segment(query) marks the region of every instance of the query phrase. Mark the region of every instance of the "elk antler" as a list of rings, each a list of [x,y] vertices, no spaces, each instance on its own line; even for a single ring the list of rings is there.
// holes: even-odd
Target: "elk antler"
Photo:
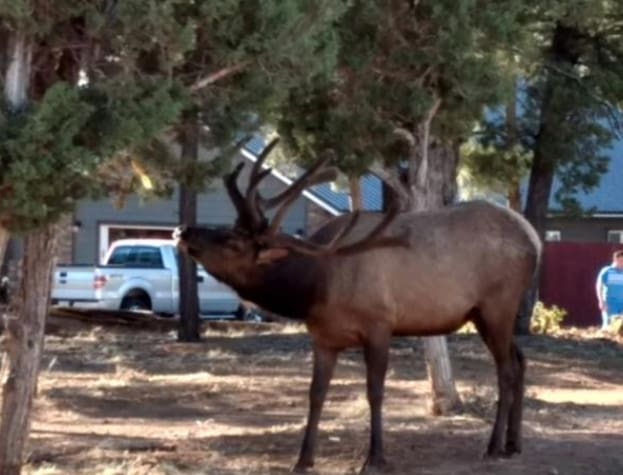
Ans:
[[[248,187],[244,197],[236,185],[240,173],[244,165],[240,164],[229,174],[224,177],[224,182],[230,198],[238,213],[237,225],[252,232],[266,232],[266,235],[273,235],[277,233],[282,222],[291,205],[300,195],[306,187],[336,179],[337,172],[336,168],[324,168],[328,161],[333,158],[332,153],[328,153],[301,176],[283,192],[269,199],[263,199],[259,193],[259,186],[263,179],[271,173],[271,168],[262,170],[262,166],[270,153],[278,143],[278,139],[274,139],[262,152],[254,164],[250,174]],[[281,205],[270,225],[264,215],[264,211],[279,205]]]
[[[237,225],[251,231],[261,231],[267,227],[267,220],[263,215],[257,201],[259,184],[265,177],[271,173],[271,168],[261,171],[263,164],[270,153],[278,143],[278,138],[275,138],[267,145],[257,159],[251,171],[246,195],[244,197],[237,186],[237,181],[241,171],[244,167],[244,163],[239,163],[232,172],[224,176],[224,183],[229,196],[237,211],[238,215]]]
[[[394,190],[390,188],[391,200],[387,210],[380,222],[362,238],[353,243],[341,245],[359,221],[361,212],[353,212],[343,223],[327,244],[320,244],[298,239],[278,232],[289,209],[305,188],[311,186],[336,179],[337,171],[334,167],[326,167],[327,163],[334,157],[333,151],[326,151],[324,156],[306,171],[283,192],[269,199],[262,198],[257,190],[263,179],[270,174],[271,169],[261,170],[267,157],[277,144],[278,139],[274,139],[264,150],[255,162],[250,174],[247,193],[243,196],[236,183],[244,164],[238,165],[224,180],[229,195],[238,212],[238,225],[253,233],[266,244],[273,246],[283,246],[304,254],[317,255],[337,253],[346,254],[359,252],[376,247],[405,245],[404,239],[397,237],[383,237],[382,235],[400,211],[399,201]],[[263,213],[263,211],[279,206],[272,220],[269,224]]]
[[[261,171],[262,166],[269,155],[279,142],[279,138],[274,138],[264,149],[258,157],[254,164],[250,174],[249,183],[246,195],[246,204],[248,209],[253,213],[256,220],[265,226],[266,222],[259,201],[258,188],[263,179],[271,173],[272,169],[270,168]]]
[[[269,237],[267,241],[272,245],[282,246],[307,255],[352,254],[379,247],[407,246],[408,243],[404,236],[395,236],[383,237],[382,235],[400,212],[400,204],[395,192],[390,190],[391,200],[382,219],[373,229],[360,239],[353,243],[342,245],[343,241],[350,233],[360,219],[361,213],[357,211],[351,213],[349,219],[345,221],[328,243],[324,244],[318,244],[284,235]]]
[[[245,164],[240,162],[232,172],[224,176],[223,180],[225,185],[225,187],[232,202],[237,211],[238,216],[237,223],[238,226],[249,229],[255,229],[258,225],[247,206],[244,198],[237,186],[237,180]]]
[[[278,205],[281,205],[276,212],[274,217],[267,232],[268,235],[274,235],[278,232],[287,212],[296,199],[298,198],[305,188],[321,183],[334,180],[337,175],[337,171],[334,167],[328,168],[323,168],[333,157],[333,153],[326,153],[324,157],[317,162],[283,192],[272,199],[264,200],[263,204],[266,209],[270,209]]]

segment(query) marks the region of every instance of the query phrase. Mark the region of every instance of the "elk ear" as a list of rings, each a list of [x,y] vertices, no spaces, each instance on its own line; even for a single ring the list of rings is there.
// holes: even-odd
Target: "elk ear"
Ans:
[[[278,260],[285,258],[289,255],[289,250],[285,248],[268,248],[260,251],[257,258],[256,263],[261,264],[271,263]]]

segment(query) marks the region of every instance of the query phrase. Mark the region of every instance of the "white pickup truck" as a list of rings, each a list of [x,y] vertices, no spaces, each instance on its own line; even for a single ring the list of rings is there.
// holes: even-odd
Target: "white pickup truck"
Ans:
[[[105,257],[103,266],[83,265],[59,266],[55,269],[51,300],[53,305],[114,310],[149,310],[155,313],[172,315],[178,312],[179,301],[178,252],[173,240],[151,239],[128,239],[113,242]],[[217,280],[200,267],[198,271],[198,287],[200,311],[201,315],[228,315],[238,318],[245,318],[245,309],[236,293],[230,288]]]

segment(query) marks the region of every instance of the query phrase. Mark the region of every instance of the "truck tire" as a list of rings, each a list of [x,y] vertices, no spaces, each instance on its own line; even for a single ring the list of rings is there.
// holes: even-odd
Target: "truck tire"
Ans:
[[[134,311],[147,311],[151,310],[151,306],[149,302],[145,299],[141,297],[132,296],[128,296],[123,298],[120,308],[121,310]]]
[[[259,314],[255,308],[248,308],[241,304],[238,308],[234,314],[236,319],[237,320],[249,322],[262,322],[263,320],[262,316]]]
[[[234,313],[234,315],[236,320],[245,320],[245,316],[246,317],[248,312],[245,306],[241,304]]]

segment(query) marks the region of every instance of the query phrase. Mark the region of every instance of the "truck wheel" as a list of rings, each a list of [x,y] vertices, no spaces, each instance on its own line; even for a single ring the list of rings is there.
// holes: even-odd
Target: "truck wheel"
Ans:
[[[234,315],[236,320],[245,320],[245,318],[248,312],[246,308],[242,305],[239,305],[237,309],[234,313]]]
[[[122,301],[120,306],[121,310],[134,311],[147,311],[151,310],[150,304],[143,299],[139,297],[125,297]]]
[[[247,309],[244,305],[240,305],[234,315],[237,320],[249,322],[262,322],[263,318],[259,312],[255,308]]]

